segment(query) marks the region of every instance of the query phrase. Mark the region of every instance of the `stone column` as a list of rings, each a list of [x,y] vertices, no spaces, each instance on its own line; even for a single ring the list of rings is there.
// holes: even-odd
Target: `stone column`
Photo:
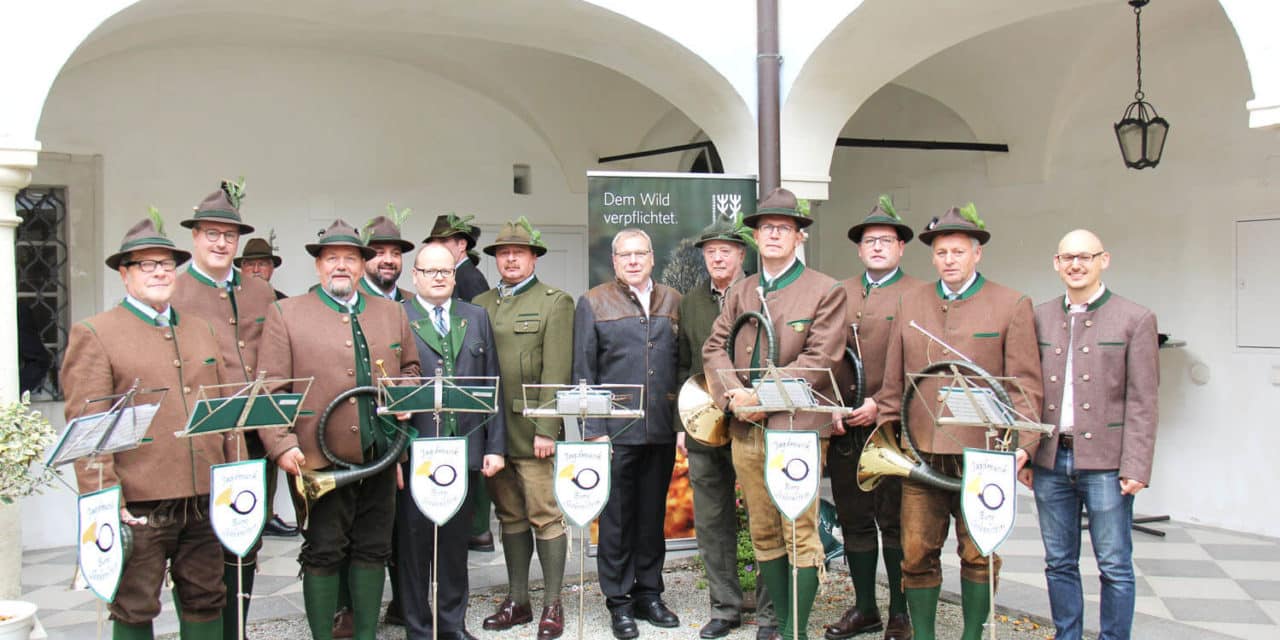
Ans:
[[[10,141],[0,140],[0,353],[4,354],[0,361],[0,402],[12,402],[18,399],[19,384],[17,350],[15,237],[16,227],[22,222],[15,212],[15,194],[30,183],[40,147],[39,143],[34,141],[24,144],[14,144]],[[20,595],[21,586],[22,545],[20,509],[17,504],[0,506],[0,599],[13,599]]]

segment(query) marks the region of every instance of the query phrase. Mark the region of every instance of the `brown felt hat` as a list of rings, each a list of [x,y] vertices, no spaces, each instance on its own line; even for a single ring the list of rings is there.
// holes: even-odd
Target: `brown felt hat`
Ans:
[[[396,244],[404,253],[411,251],[415,245],[411,242],[403,239],[399,227],[387,216],[380,215],[369,221],[364,228],[366,243],[371,246],[378,243]]]
[[[274,254],[273,248],[267,240],[262,238],[251,238],[246,243],[242,251],[241,256],[233,259],[233,262],[236,267],[240,267],[244,259],[270,259],[275,267],[279,267],[282,263],[282,258]]]
[[[899,239],[906,243],[914,237],[914,232],[902,219],[893,207],[891,199],[886,195],[881,195],[877,204],[862,222],[851,227],[847,234],[850,240],[855,243],[859,243],[866,228],[874,226],[886,226],[893,227]]]
[[[346,246],[358,248],[362,256],[367,261],[375,256],[376,252],[361,241],[355,228],[341,219],[337,219],[326,229],[320,233],[316,243],[305,244],[306,251],[314,257],[319,257],[322,249],[326,247],[339,246]]]
[[[494,257],[501,246],[525,246],[530,248],[536,256],[542,256],[547,252],[547,248],[542,241],[540,232],[534,229],[526,217],[522,216],[518,219],[504,223],[495,240],[483,249],[484,253]]]
[[[121,264],[132,252],[150,249],[165,249],[171,251],[175,260],[180,265],[188,261],[192,255],[188,252],[177,248],[175,244],[162,233],[162,225],[158,226],[151,218],[146,218],[133,225],[123,237],[119,250],[106,258],[105,264],[113,270],[118,269]]]
[[[468,248],[474,247],[480,230],[470,224],[470,220],[473,216],[462,218],[453,213],[438,215],[429,234],[422,242],[424,244],[434,240],[439,240],[461,235],[467,240]]]
[[[758,203],[756,211],[744,217],[743,222],[748,227],[755,229],[760,218],[764,216],[784,216],[792,218],[800,230],[812,224],[813,220],[799,210],[798,202],[796,196],[789,190],[779,187],[770,192],[767,196]]]
[[[919,239],[927,245],[931,245],[934,238],[940,235],[956,233],[963,233],[975,238],[982,244],[986,244],[991,235],[985,228],[985,222],[977,216],[976,211],[971,204],[963,209],[952,207],[943,216],[933,218],[926,227],[919,235]]]
[[[239,210],[239,206],[244,196],[243,181],[236,183],[227,180],[223,180],[218,190],[206,196],[202,202],[194,208],[194,213],[191,218],[181,221],[180,225],[186,228],[194,228],[200,221],[217,222],[237,225],[241,234],[248,234],[254,232],[254,227],[243,222]]]

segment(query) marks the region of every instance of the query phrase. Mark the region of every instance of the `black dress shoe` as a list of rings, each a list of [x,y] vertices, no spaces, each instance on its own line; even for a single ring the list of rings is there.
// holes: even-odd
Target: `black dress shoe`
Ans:
[[[639,637],[638,628],[631,609],[624,607],[620,607],[610,611],[611,617],[611,627],[614,637],[620,640],[627,640]]]
[[[297,535],[298,531],[297,527],[291,526],[286,523],[278,516],[275,516],[265,523],[262,534],[266,536],[285,537],[292,537]]]
[[[705,639],[721,638],[727,635],[733,630],[741,626],[741,622],[722,619],[713,619],[700,630],[699,637]]]
[[[756,640],[771,640],[777,633],[777,626],[760,626],[757,631],[756,636]]]
[[[495,551],[495,544],[493,535],[490,531],[486,531],[479,535],[471,537],[468,541],[468,549],[471,551],[486,552],[491,552]]]
[[[673,628],[679,626],[679,618],[660,600],[655,600],[649,603],[637,604],[634,617],[640,620],[645,620],[655,626],[665,628]]]

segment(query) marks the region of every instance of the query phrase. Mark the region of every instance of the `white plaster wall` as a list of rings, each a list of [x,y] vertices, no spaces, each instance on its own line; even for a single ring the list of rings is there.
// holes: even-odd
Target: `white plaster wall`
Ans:
[[[382,60],[296,49],[236,48],[146,49],[115,55],[68,71],[54,84],[38,134],[47,149],[102,154],[104,170],[105,235],[99,239],[104,255],[114,251],[124,230],[154,203],[164,213],[169,234],[182,246],[190,244],[189,233],[176,224],[224,177],[246,176],[249,193],[241,213],[262,232],[275,228],[284,261],[275,284],[287,292],[302,291],[314,281],[314,269],[302,246],[337,216],[357,225],[382,212],[387,201],[415,209],[404,233],[415,242],[425,237],[436,214],[451,211],[476,215],[479,222],[495,224],[522,213],[541,224],[581,224],[585,218],[584,199],[570,191],[544,141],[508,111],[484,97],[415,67]],[[512,195],[512,164],[532,166],[533,195]],[[107,301],[121,294],[117,280],[107,279]]]
[[[841,278],[854,274],[857,258],[843,232],[870,209],[878,192],[893,191],[904,204],[899,211],[917,229],[950,206],[974,201],[993,234],[980,268],[987,276],[1031,294],[1038,303],[1061,293],[1062,286],[1049,263],[1060,235],[1075,227],[1097,230],[1114,256],[1105,282],[1114,290],[1156,310],[1162,330],[1188,342],[1187,348],[1161,351],[1161,419],[1152,485],[1136,502],[1139,513],[1168,513],[1179,519],[1270,535],[1280,535],[1280,509],[1273,498],[1280,472],[1270,459],[1280,448],[1280,387],[1270,383],[1272,367],[1280,367],[1280,352],[1235,348],[1234,275],[1234,221],[1280,214],[1275,185],[1280,184],[1280,142],[1272,131],[1250,130],[1238,107],[1250,94],[1248,74],[1229,24],[1200,22],[1163,34],[1159,56],[1147,55],[1144,73],[1148,94],[1173,125],[1164,161],[1157,169],[1137,172],[1122,167],[1111,126],[1130,98],[1132,63],[1127,57],[1104,61],[1063,89],[1059,103],[1041,105],[1054,111],[1046,181],[991,185],[983,153],[836,149],[832,166],[831,200],[822,206],[821,269]],[[875,94],[845,126],[844,136],[974,140],[968,126],[945,105],[892,84]],[[913,240],[905,264],[909,272],[934,278],[923,244]],[[1202,387],[1191,382],[1187,369],[1196,361],[1208,365],[1212,379]],[[1019,87],[1012,82],[992,93],[993,99],[1015,99]],[[1009,140],[1049,133],[1021,131],[1011,122]],[[1030,60],[999,71],[1015,80]]]

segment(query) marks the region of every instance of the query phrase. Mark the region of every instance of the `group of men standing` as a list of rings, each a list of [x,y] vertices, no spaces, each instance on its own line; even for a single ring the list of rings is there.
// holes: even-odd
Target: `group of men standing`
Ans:
[[[222,383],[309,379],[310,388],[294,428],[156,441],[141,448],[77,463],[81,490],[122,486],[122,519],[134,532],[133,550],[111,609],[116,638],[149,638],[165,570],[173,577],[184,638],[236,638],[253,586],[254,554],[239,563],[222,549],[208,521],[209,466],[263,455],[292,476],[386,460],[380,471],[299,504],[303,595],[312,637],[375,637],[387,567],[395,593],[386,618],[403,622],[409,638],[466,638],[467,548],[474,545],[480,510],[488,533],[487,491],[497,512],[509,593],[483,626],[500,631],[534,622],[528,575],[536,551],[545,583],[537,637],[547,640],[563,634],[562,584],[569,538],[553,493],[553,455],[565,432],[560,419],[526,419],[524,402],[550,403],[555,395],[526,398],[521,385],[585,382],[643,385],[644,417],[635,421],[586,419],[582,438],[612,444],[611,494],[600,518],[598,572],[615,637],[638,637],[637,619],[668,629],[681,623],[662,598],[666,496],[677,448],[688,454],[699,548],[707,568],[711,613],[699,636],[721,638],[742,624],[743,592],[737,580],[735,482],[742,487],[759,575],[758,638],[805,638],[824,563],[816,503],[790,526],[772,503],[764,483],[765,428],[818,431],[843,533],[856,602],[824,632],[832,640],[883,629],[885,638],[931,639],[941,580],[940,551],[953,518],[958,531],[966,640],[979,638],[990,604],[988,581],[1000,559],[981,555],[966,532],[958,493],[913,480],[887,479],[869,494],[856,487],[857,459],[875,427],[906,429],[925,463],[941,474],[958,476],[963,447],[985,446],[980,433],[942,429],[931,417],[941,381],[921,379],[912,406],[902,406],[910,375],[943,360],[969,360],[989,373],[1018,380],[1014,410],[1057,427],[1045,441],[1024,438],[1016,452],[1020,480],[1035,489],[1045,543],[1052,609],[1060,639],[1080,636],[1082,611],[1078,565],[1080,508],[1086,504],[1103,580],[1103,634],[1125,638],[1132,620],[1134,591],[1129,534],[1133,495],[1148,483],[1156,420],[1155,316],[1109,291],[1099,279],[1110,258],[1095,235],[1079,230],[1065,236],[1051,259],[1068,292],[1033,309],[1030,299],[976,271],[990,233],[972,208],[950,210],[921,231],[939,278],[927,283],[904,274],[899,264],[914,233],[886,199],[848,231],[866,271],[842,283],[805,265],[798,256],[812,220],[785,189],[767,194],[742,225],[712,224],[697,241],[710,277],[683,295],[653,280],[654,247],[642,229],[623,229],[611,242],[615,280],[593,288],[578,300],[536,279],[536,262],[548,249],[526,219],[508,222],[483,252],[494,257],[500,282],[490,289],[473,262],[479,230],[451,214],[440,216],[412,260],[413,291],[397,288],[405,256],[416,246],[401,237],[397,216],[374,218],[361,231],[338,219],[305,248],[314,258],[318,284],[305,294],[286,298],[266,282],[279,262],[268,242],[252,239],[236,259],[240,237],[254,230],[239,215],[243,186],[226,182],[180,224],[192,230],[192,253],[176,247],[155,220],[133,226],[106,265],[120,274],[127,294],[120,306],[73,325],[63,368],[69,420],[88,399],[122,393],[134,383],[169,389],[154,423],[157,434],[185,425],[200,387]],[[435,536],[406,490],[409,467],[391,444],[406,429],[424,435],[468,438],[468,495],[461,510]],[[498,414],[384,415],[365,391],[380,378],[437,375],[498,377],[501,391]],[[848,397],[853,385],[846,349],[859,355],[865,375],[865,400],[846,416],[762,414],[753,386],[768,363],[804,378],[821,395]],[[700,372],[729,417],[730,446],[711,447],[687,438],[673,411],[679,385]],[[887,617],[878,610],[874,584],[882,556],[891,591]],[[750,311],[772,323],[776,349],[755,320],[733,328]],[[743,273],[749,236],[760,257],[758,274]],[[434,561],[439,593],[429,591]]]

